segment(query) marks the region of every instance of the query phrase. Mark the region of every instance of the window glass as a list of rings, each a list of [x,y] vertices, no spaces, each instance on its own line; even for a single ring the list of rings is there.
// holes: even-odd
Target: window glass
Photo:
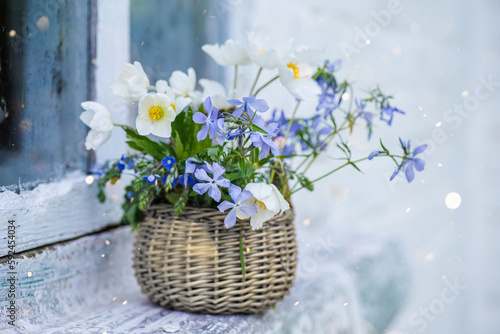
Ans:
[[[87,130],[78,117],[81,111],[80,102],[90,99],[90,85],[92,46],[89,30],[93,22],[91,12],[91,0],[68,1],[56,0],[1,0],[0,6],[0,186],[60,178],[67,170],[86,169],[87,155],[84,145],[84,139]]]
[[[225,41],[227,33],[226,29],[227,21],[216,15],[216,9],[213,5],[214,1],[204,0],[193,1],[131,0],[131,60],[140,61],[152,82],[161,79],[168,79],[173,70],[180,70],[184,72],[190,67],[195,68],[197,75],[197,79],[204,78],[219,80],[223,77],[223,70],[212,61],[201,49],[202,44]]]

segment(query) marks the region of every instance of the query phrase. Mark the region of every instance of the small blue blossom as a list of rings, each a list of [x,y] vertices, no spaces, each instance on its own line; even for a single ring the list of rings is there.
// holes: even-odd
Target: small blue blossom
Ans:
[[[223,131],[224,125],[224,121],[222,118],[218,118],[218,109],[212,106],[212,102],[210,97],[207,97],[203,104],[207,115],[200,112],[196,112],[193,116],[193,121],[198,124],[204,124],[200,131],[198,132],[197,137],[198,141],[205,139],[208,133],[209,139],[214,139],[217,132]]]
[[[186,174],[183,175],[180,175],[178,179],[178,183],[181,184],[183,184],[186,189],[188,185],[190,185],[192,186],[196,184],[195,178],[190,175]]]
[[[128,191],[126,195],[129,200],[133,200],[134,199],[134,195],[132,191]]]
[[[132,169],[134,165],[134,160],[125,155],[122,155],[120,160],[117,163],[117,167],[118,169],[123,171],[125,168]]]
[[[152,175],[143,176],[142,179],[142,180],[146,180],[148,184],[154,184],[156,183],[159,178],[160,180],[160,175],[156,174],[152,174]]]
[[[368,139],[370,139],[372,134],[373,121],[373,117],[374,113],[372,112],[365,111],[365,108],[367,104],[366,101],[362,100],[355,99],[355,103],[359,112],[356,114],[356,118],[361,117],[366,121],[368,130]]]
[[[380,152],[381,153],[383,152],[381,151],[376,150],[372,152],[368,155],[368,160],[372,160],[374,157],[379,156]]]
[[[217,209],[218,208],[220,212],[226,211],[227,209],[231,209],[227,215],[224,221],[225,225],[227,229],[235,225],[236,219],[239,210],[246,216],[245,218],[253,216],[257,213],[257,209],[254,205],[246,204],[242,204],[244,203],[252,198],[253,196],[249,191],[243,190],[239,187],[235,185],[231,185],[229,190],[229,194],[233,202],[225,201],[218,205]]]
[[[231,114],[235,117],[240,118],[245,110],[252,118],[255,111],[262,113],[268,111],[269,107],[268,103],[263,99],[256,99],[256,97],[242,97],[242,101],[235,99],[228,100],[227,102],[232,105],[239,107]]]
[[[165,158],[161,160],[162,165],[168,170],[170,171],[175,163],[176,163],[176,159],[174,157],[166,156],[165,157]]]
[[[395,107],[388,106],[384,108],[383,107],[380,117],[380,119],[387,122],[390,127],[391,127],[395,112],[396,113],[405,114],[405,112]],[[388,119],[384,118],[385,115],[386,117],[387,115]]]
[[[210,164],[206,163],[206,167],[213,176],[211,177],[208,175],[205,169],[199,168],[196,170],[194,174],[196,178],[202,181],[206,181],[208,183],[198,183],[194,185],[193,190],[199,194],[202,195],[208,191],[208,195],[212,198],[217,202],[219,202],[222,195],[219,187],[229,188],[231,184],[230,181],[222,177],[226,170],[223,167],[216,163]]]
[[[419,158],[415,158],[415,156],[424,152],[427,147],[427,144],[420,145],[415,148],[413,152],[410,152],[410,140],[408,140],[406,144],[400,137],[400,142],[404,152],[406,156],[401,165],[399,165],[391,176],[390,180],[393,180],[398,173],[402,170],[404,170],[407,181],[410,183],[412,182],[415,176],[415,170],[419,171],[423,171],[425,167],[425,161]]]

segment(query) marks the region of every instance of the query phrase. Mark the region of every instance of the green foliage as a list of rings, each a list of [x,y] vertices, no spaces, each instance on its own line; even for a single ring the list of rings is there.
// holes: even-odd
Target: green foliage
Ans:
[[[197,133],[201,130],[202,125],[194,123],[192,120],[193,113],[190,106],[189,112],[180,113],[172,124],[172,129],[179,129],[177,130],[173,130],[173,137],[175,156],[180,160],[185,160],[196,155],[197,154],[212,146],[212,141],[208,138],[198,142],[197,137]]]
[[[169,153],[171,154],[170,149],[166,146],[160,144],[152,140],[147,137],[139,135],[138,133],[133,130],[129,129],[130,128],[123,127],[126,133],[128,139],[127,143],[131,148],[150,155],[154,158],[158,160],[164,159],[162,158]]]

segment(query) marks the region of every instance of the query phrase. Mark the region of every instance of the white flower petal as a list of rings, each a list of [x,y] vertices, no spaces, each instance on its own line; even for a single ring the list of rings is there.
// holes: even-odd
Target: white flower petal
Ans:
[[[162,93],[168,95],[167,91],[171,88],[166,80],[158,80],[155,85],[157,93]]]
[[[171,121],[168,120],[167,117],[163,117],[163,118],[157,121],[153,121],[151,125],[151,133],[159,137],[166,138],[170,138],[171,136],[171,129],[172,131],[171,125]]]
[[[108,141],[111,136],[112,132],[108,131],[109,132],[101,132],[93,130],[90,130],[86,137],[85,144],[87,150],[91,149],[95,150],[107,141]]]
[[[186,107],[192,102],[192,99],[190,98],[183,97],[179,97],[175,99],[175,111],[177,115]]]
[[[242,44],[229,39],[223,45],[215,44],[207,44],[202,46],[202,50],[208,54],[216,63],[222,66],[244,65],[250,63],[251,60],[248,56],[247,50]]]
[[[267,210],[259,210],[259,208],[257,205],[257,214],[256,214],[250,218],[250,223],[251,225],[253,230],[255,230],[260,229],[263,225],[263,223],[274,217],[275,213],[271,211]]]
[[[267,183],[248,183],[245,188],[245,190],[247,190],[251,192],[253,196],[259,200],[263,198],[265,198],[271,195],[273,190]]]
[[[111,89],[114,94],[122,97],[127,100],[132,101],[136,101],[140,99],[143,95],[147,93],[149,85],[149,80],[143,69],[141,64],[138,62],[134,62],[134,64],[126,64],[122,65],[122,72],[119,77],[115,79],[111,85]]]
[[[150,134],[151,132],[152,120],[148,117],[150,116],[146,117],[148,118],[139,116],[136,119],[136,128],[139,135],[145,136]]]

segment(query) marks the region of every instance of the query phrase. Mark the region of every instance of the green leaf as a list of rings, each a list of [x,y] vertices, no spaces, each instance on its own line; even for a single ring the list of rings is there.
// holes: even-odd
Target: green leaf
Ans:
[[[174,131],[174,136],[175,148],[176,156],[180,159],[185,159],[189,158],[189,157],[184,150],[184,146],[180,137],[178,131]]]
[[[313,184],[305,175],[301,174],[297,174],[297,177],[298,181],[301,185],[303,187],[309,190],[309,191],[313,191],[314,190],[314,186]]]
[[[171,192],[169,192],[165,194],[166,199],[172,204],[175,204],[179,199],[181,195],[182,194]]]
[[[104,189],[103,187],[99,187],[99,191],[97,195],[98,198],[101,203],[104,203],[106,199],[106,195],[105,194]]]
[[[381,138],[380,140],[380,144],[383,150],[387,152],[388,152],[387,148],[383,145],[382,140]]]
[[[256,125],[252,123],[250,126],[250,128],[251,130],[260,132],[266,134],[268,134],[268,132]]]
[[[122,128],[125,130],[127,137],[131,141],[127,141],[128,145],[132,148],[140,151],[147,154],[151,155],[154,159],[160,160],[164,158],[166,151],[164,147],[158,143],[152,140],[147,137],[139,135],[134,131],[127,128]],[[135,144],[131,144],[132,141]]]
[[[180,215],[183,212],[187,202],[188,198],[189,191],[188,188],[185,188],[182,193],[178,201],[175,203],[174,208],[174,212],[176,216]]]

